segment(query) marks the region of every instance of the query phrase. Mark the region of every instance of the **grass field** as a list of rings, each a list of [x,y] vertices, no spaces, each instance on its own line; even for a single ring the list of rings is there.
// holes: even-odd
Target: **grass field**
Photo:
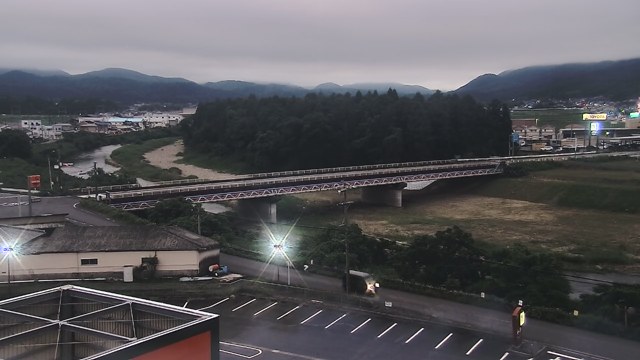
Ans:
[[[349,210],[349,220],[356,223],[368,234],[401,241],[405,241],[416,235],[429,234],[456,225],[471,233],[475,239],[489,247],[493,245],[508,246],[518,243],[524,244],[535,250],[553,252],[561,255],[571,268],[593,271],[603,269],[640,273],[640,163],[636,160],[619,160],[608,162],[593,162],[571,161],[562,163],[561,167],[535,172],[520,178],[477,178],[450,183],[437,183],[422,191],[404,193],[404,205],[401,209],[355,203]],[[339,224],[343,214],[336,204],[343,200],[336,192],[306,194],[298,196],[309,208],[299,224],[306,225]],[[356,201],[360,194],[355,190],[348,195]]]

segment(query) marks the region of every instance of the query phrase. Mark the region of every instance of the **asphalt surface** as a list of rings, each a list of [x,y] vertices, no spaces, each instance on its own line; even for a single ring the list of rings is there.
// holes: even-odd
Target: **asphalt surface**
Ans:
[[[67,214],[67,220],[75,224],[87,226],[117,226],[118,224],[100,214],[93,213],[78,207],[79,198],[71,196],[62,196],[60,197],[42,197],[36,202],[32,202],[31,207],[31,214],[35,216],[47,214]],[[0,218],[6,218],[24,216],[29,216],[28,196],[20,195],[4,193],[0,193]]]

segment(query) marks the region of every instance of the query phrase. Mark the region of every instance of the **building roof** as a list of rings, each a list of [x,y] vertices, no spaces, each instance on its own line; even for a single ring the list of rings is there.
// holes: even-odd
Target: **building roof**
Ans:
[[[211,341],[219,341],[218,315],[137,298],[71,285],[59,287],[0,301],[0,358],[14,359],[114,359],[135,358],[172,343],[178,342],[196,333],[210,333],[212,337]]]
[[[62,228],[55,228],[49,236],[44,235],[22,243],[20,247],[20,254],[61,253],[123,251],[200,251],[218,249],[219,245],[215,240],[201,236],[180,228],[172,226],[168,227],[151,225],[145,226],[107,226],[103,227],[97,226],[87,227],[72,225],[67,225]]]

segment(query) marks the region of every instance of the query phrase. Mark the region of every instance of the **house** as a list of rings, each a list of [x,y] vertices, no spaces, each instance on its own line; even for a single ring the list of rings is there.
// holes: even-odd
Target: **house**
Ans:
[[[0,263],[0,277],[11,280],[33,280],[57,278],[84,278],[107,277],[122,278],[125,267],[133,267],[148,277],[207,275],[211,265],[219,263],[219,245],[216,241],[173,226],[125,226],[85,227],[68,224],[63,227],[45,230],[29,230],[14,226],[0,225],[0,242],[6,254]]]

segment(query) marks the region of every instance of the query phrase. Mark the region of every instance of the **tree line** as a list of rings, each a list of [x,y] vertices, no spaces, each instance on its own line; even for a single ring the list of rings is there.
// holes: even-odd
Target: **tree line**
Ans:
[[[303,98],[250,98],[219,101],[200,105],[196,114],[182,122],[181,128],[187,153],[200,153],[242,164],[244,169],[252,171],[274,171],[453,158],[457,156],[468,157],[483,157],[507,154],[511,122],[508,106],[496,101],[486,105],[478,103],[469,96],[445,95],[438,92],[428,98],[418,94],[412,97],[401,97],[391,88],[385,95],[375,92],[338,95],[309,94]]]

